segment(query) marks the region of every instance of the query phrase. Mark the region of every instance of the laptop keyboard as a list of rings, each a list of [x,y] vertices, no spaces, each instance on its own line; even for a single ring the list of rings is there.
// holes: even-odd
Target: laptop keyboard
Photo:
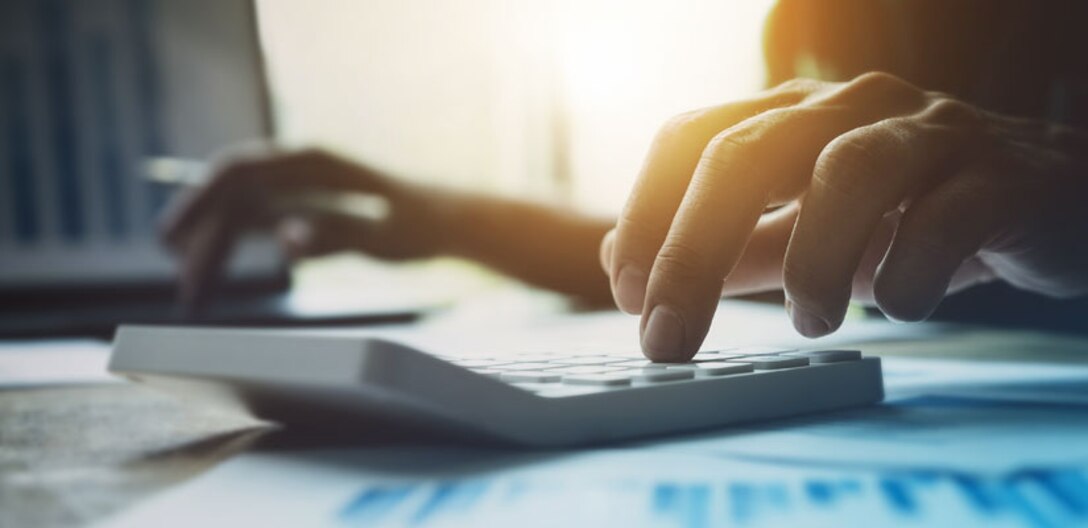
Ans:
[[[691,361],[682,363],[660,363],[625,355],[599,354],[567,354],[527,353],[492,357],[446,358],[450,362],[478,373],[496,378],[537,394],[550,397],[581,394],[606,390],[725,377],[743,374],[760,374],[785,369],[805,368],[816,365],[862,360],[860,351],[843,349],[805,350],[765,347],[734,347],[699,352]]]

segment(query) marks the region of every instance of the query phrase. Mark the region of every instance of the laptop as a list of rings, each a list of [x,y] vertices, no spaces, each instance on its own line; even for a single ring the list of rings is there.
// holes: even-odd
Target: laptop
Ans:
[[[288,292],[288,274],[272,239],[245,239],[234,256],[216,301],[196,320],[184,319],[174,303],[176,262],[157,240],[156,221],[174,191],[170,186],[150,181],[143,172],[149,160],[162,157],[203,160],[229,144],[273,138],[273,123],[254,3],[250,0],[16,0],[0,3],[0,336],[110,335],[119,323],[189,323],[242,325],[351,324],[412,319],[417,310],[397,307],[341,312],[295,310]]]

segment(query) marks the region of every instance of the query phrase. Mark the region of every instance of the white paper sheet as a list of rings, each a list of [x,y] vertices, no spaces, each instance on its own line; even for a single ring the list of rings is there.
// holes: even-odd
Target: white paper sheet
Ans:
[[[111,346],[107,343],[86,339],[9,341],[0,343],[0,389],[51,385],[113,383],[121,380],[106,372]]]
[[[245,454],[106,523],[108,527],[165,526],[518,526],[924,526],[1088,526],[1088,383],[1088,368],[1057,366],[884,358],[889,405],[633,445],[614,450],[522,453],[429,449],[372,449]],[[420,332],[382,332],[436,352],[466,354],[529,350],[637,351],[636,320],[621,315],[565,318],[527,328],[491,326],[474,333],[464,326]],[[940,334],[943,327],[854,322],[834,337],[812,343],[795,337],[782,313],[723,303],[707,346],[745,344],[828,346]]]
[[[882,405],[830,414],[783,421],[652,444],[658,448],[729,457],[826,467],[951,470],[996,475],[1040,467],[1058,467],[1081,462],[1088,464],[1088,367],[884,358],[884,366],[888,400]]]
[[[350,450],[284,455],[246,455],[106,523],[110,528],[190,526],[306,526],[310,527],[393,526],[553,527],[562,526],[708,527],[713,526],[1057,526],[1088,522],[1088,473],[1084,468],[1017,474],[991,479],[950,472],[918,471],[878,472],[816,469],[746,462],[664,451],[622,450],[519,456],[464,451]]]
[[[519,526],[827,526],[1088,526],[1088,411],[1083,390],[1061,390],[1046,399],[1045,383],[1074,387],[1088,371],[1066,367],[888,359],[890,405],[765,425],[612,450],[522,453],[437,449],[368,449],[246,454],[105,524],[113,528],[144,526]],[[1021,402],[986,396],[997,387],[1020,387],[1010,392],[1033,395]]]

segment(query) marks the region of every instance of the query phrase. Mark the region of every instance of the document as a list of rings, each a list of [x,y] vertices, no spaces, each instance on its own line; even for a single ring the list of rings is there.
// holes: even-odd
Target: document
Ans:
[[[883,358],[888,398],[882,405],[771,423],[652,444],[658,448],[737,458],[829,467],[857,467],[891,469],[941,469],[993,475],[1083,462],[1088,465],[1088,368],[1060,365],[993,363]]]
[[[936,470],[865,471],[816,469],[802,466],[757,463],[674,452],[638,450],[581,451],[515,456],[473,451],[392,449],[325,451],[288,455],[245,455],[174,491],[153,500],[105,524],[112,528],[154,526],[309,526],[313,527],[396,526],[552,527],[563,526],[709,527],[714,526],[1063,526],[1088,523],[1088,467],[1041,470],[991,477]]]
[[[889,402],[871,408],[675,438],[614,449],[529,452],[452,449],[359,449],[253,453],[239,457],[104,524],[108,527],[176,526],[500,526],[645,526],[650,527],[759,526],[1088,526],[1088,387],[1085,369],[1065,366],[986,363],[886,358]]]
[[[107,343],[88,339],[58,339],[48,340],[7,341],[0,344],[0,389],[51,385],[115,383],[122,380],[108,373],[107,367],[111,346]]]

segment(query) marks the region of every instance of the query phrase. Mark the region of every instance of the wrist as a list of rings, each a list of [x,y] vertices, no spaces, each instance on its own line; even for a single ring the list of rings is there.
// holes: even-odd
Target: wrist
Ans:
[[[490,222],[487,218],[494,205],[493,201],[481,196],[457,190],[428,187],[420,187],[415,190],[422,198],[420,206],[428,211],[432,230],[432,243],[433,257],[446,256],[473,259],[478,258],[478,249],[481,239],[486,237],[481,231],[485,231]]]

